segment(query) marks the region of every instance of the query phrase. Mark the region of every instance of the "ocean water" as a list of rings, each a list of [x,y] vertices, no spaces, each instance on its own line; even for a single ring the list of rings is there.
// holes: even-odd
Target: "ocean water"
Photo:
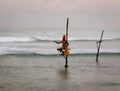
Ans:
[[[70,55],[68,59],[68,65],[69,65],[68,69],[64,69],[64,64],[65,62],[64,57],[62,57],[56,49],[62,45],[55,44],[52,40],[61,40],[61,36],[65,33],[65,29],[63,28],[22,28],[18,27],[16,28],[1,28],[0,31],[0,91],[119,91],[120,89],[120,35],[120,31],[118,30],[104,30],[103,40],[100,51],[99,61],[97,64],[95,60],[97,49],[96,43],[100,38],[100,37],[102,30],[94,29],[74,28],[70,28],[69,31],[69,39]]]
[[[0,55],[13,54],[30,54],[49,55],[53,55],[60,54],[56,51],[57,47],[60,47],[61,45],[56,44],[52,41],[55,40],[61,40],[61,36],[66,33],[64,28],[37,28],[39,27],[31,28],[23,28],[17,27],[15,28],[1,28],[0,31]],[[102,30],[94,29],[96,28],[91,29],[79,28],[70,28],[69,31],[69,38],[68,36],[69,42],[70,52],[71,56],[73,54],[95,54],[97,51],[97,47],[96,42],[99,41],[101,34]],[[101,48],[100,53],[105,53],[109,54],[114,53],[120,53],[120,30],[116,30],[112,29],[114,30],[104,30],[103,40]]]

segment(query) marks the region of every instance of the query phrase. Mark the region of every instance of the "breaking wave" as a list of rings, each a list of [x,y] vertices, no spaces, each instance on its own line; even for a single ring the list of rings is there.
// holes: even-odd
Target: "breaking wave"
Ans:
[[[19,37],[11,36],[13,37],[9,36],[1,36],[0,39],[1,46],[0,47],[0,55],[10,55],[8,54],[17,55],[31,55],[29,54],[34,55],[57,55],[59,54],[56,49],[57,45],[53,44],[55,43],[49,43],[53,41],[53,40],[48,37],[44,36],[40,37],[42,36],[26,37]],[[97,51],[96,47],[91,48],[91,46],[86,46],[83,48],[79,46],[79,41],[93,41],[95,42],[99,40],[99,39],[91,37],[87,38],[88,37],[84,38],[70,37],[69,40],[70,42],[74,42],[76,43],[70,44],[74,47],[70,50],[70,54],[73,55],[85,55],[89,54],[91,55],[95,55]],[[107,49],[101,49],[100,53],[103,54],[120,54],[120,49],[118,45],[117,48],[115,44],[115,47],[114,47]],[[103,41],[110,41],[120,40],[120,38],[118,37],[106,38],[104,37]],[[60,40],[59,38],[58,40]],[[109,42],[111,43],[113,42]],[[118,41],[117,42],[118,44]]]
[[[36,41],[41,42],[50,42],[54,40],[56,40],[56,39],[51,39],[47,37],[10,37],[6,36],[8,37],[0,37],[0,42],[38,42]],[[69,38],[69,41],[73,41],[71,42],[78,41],[97,41],[100,39],[96,38]],[[120,38],[116,37],[117,38],[104,38],[103,41],[107,41],[120,40]],[[60,39],[57,39],[57,41],[58,40]]]
[[[42,49],[38,48],[29,48],[25,47],[23,48],[15,47],[13,48],[9,47],[11,48],[7,47],[0,47],[0,51],[1,49],[0,55],[47,55],[45,56],[50,55],[60,55],[60,53],[55,49],[46,49],[40,48]],[[78,49],[78,50],[76,50],[74,49],[70,50],[70,55],[96,55],[97,51],[96,49],[86,49],[88,50]],[[101,49],[100,54],[120,54],[120,49]]]

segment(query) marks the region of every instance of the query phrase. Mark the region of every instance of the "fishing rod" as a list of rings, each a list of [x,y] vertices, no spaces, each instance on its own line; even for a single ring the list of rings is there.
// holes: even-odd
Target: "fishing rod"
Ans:
[[[54,39],[46,32],[41,28],[38,29],[42,32],[49,38],[54,42],[55,42],[55,37]],[[61,54],[59,54],[63,56],[66,61],[67,57]],[[66,36],[67,40],[68,40],[67,36],[68,38],[68,34],[67,33],[69,32],[66,33],[67,37]],[[67,21],[67,26],[68,24],[68,19]],[[67,66],[69,65],[64,65]],[[68,30],[67,29],[67,31],[68,31]]]
[[[52,37],[46,32],[41,28],[39,28],[41,32],[45,34],[47,37],[53,41],[56,39],[54,38],[53,40],[53,37]]]
[[[52,41],[53,42],[55,42],[55,40],[53,40],[51,36],[41,28],[39,28],[41,32],[42,32],[49,37]],[[60,53],[60,55],[62,55],[65,59],[66,61],[66,57]],[[55,38],[54,37],[54,39],[55,39]]]

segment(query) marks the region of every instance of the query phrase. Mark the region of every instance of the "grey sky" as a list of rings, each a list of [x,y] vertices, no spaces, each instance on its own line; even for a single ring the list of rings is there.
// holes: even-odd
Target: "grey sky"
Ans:
[[[60,27],[65,25],[66,18],[69,17],[71,22],[71,26],[76,27],[86,27],[108,28],[120,29],[120,0],[0,0],[0,27],[32,27],[36,26],[45,27]]]

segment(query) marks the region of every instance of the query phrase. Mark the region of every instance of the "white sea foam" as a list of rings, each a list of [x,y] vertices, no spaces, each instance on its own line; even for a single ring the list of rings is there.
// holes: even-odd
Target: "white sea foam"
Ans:
[[[31,32],[27,31],[23,29],[22,33],[21,31],[14,30],[14,31],[11,30],[6,33],[2,34],[3,32],[4,31],[1,32],[0,37],[0,54],[38,54],[49,55],[58,54],[57,50],[56,49],[62,45],[58,45],[51,41],[56,40],[60,41],[61,39],[62,33],[58,31],[54,30],[56,32],[48,33],[43,33],[45,32],[40,33],[40,31],[35,31],[33,32],[31,29]],[[75,31],[70,30],[68,38],[69,42],[70,49],[70,54],[94,54],[97,52],[96,43],[100,38],[101,31],[84,31],[80,30],[80,31],[75,30]],[[120,32],[109,31],[105,31],[105,35],[104,33],[103,38],[104,43],[103,43],[104,48],[101,48],[100,52],[103,53],[120,53],[120,45],[119,47],[120,41]],[[33,36],[32,33],[34,33]]]

